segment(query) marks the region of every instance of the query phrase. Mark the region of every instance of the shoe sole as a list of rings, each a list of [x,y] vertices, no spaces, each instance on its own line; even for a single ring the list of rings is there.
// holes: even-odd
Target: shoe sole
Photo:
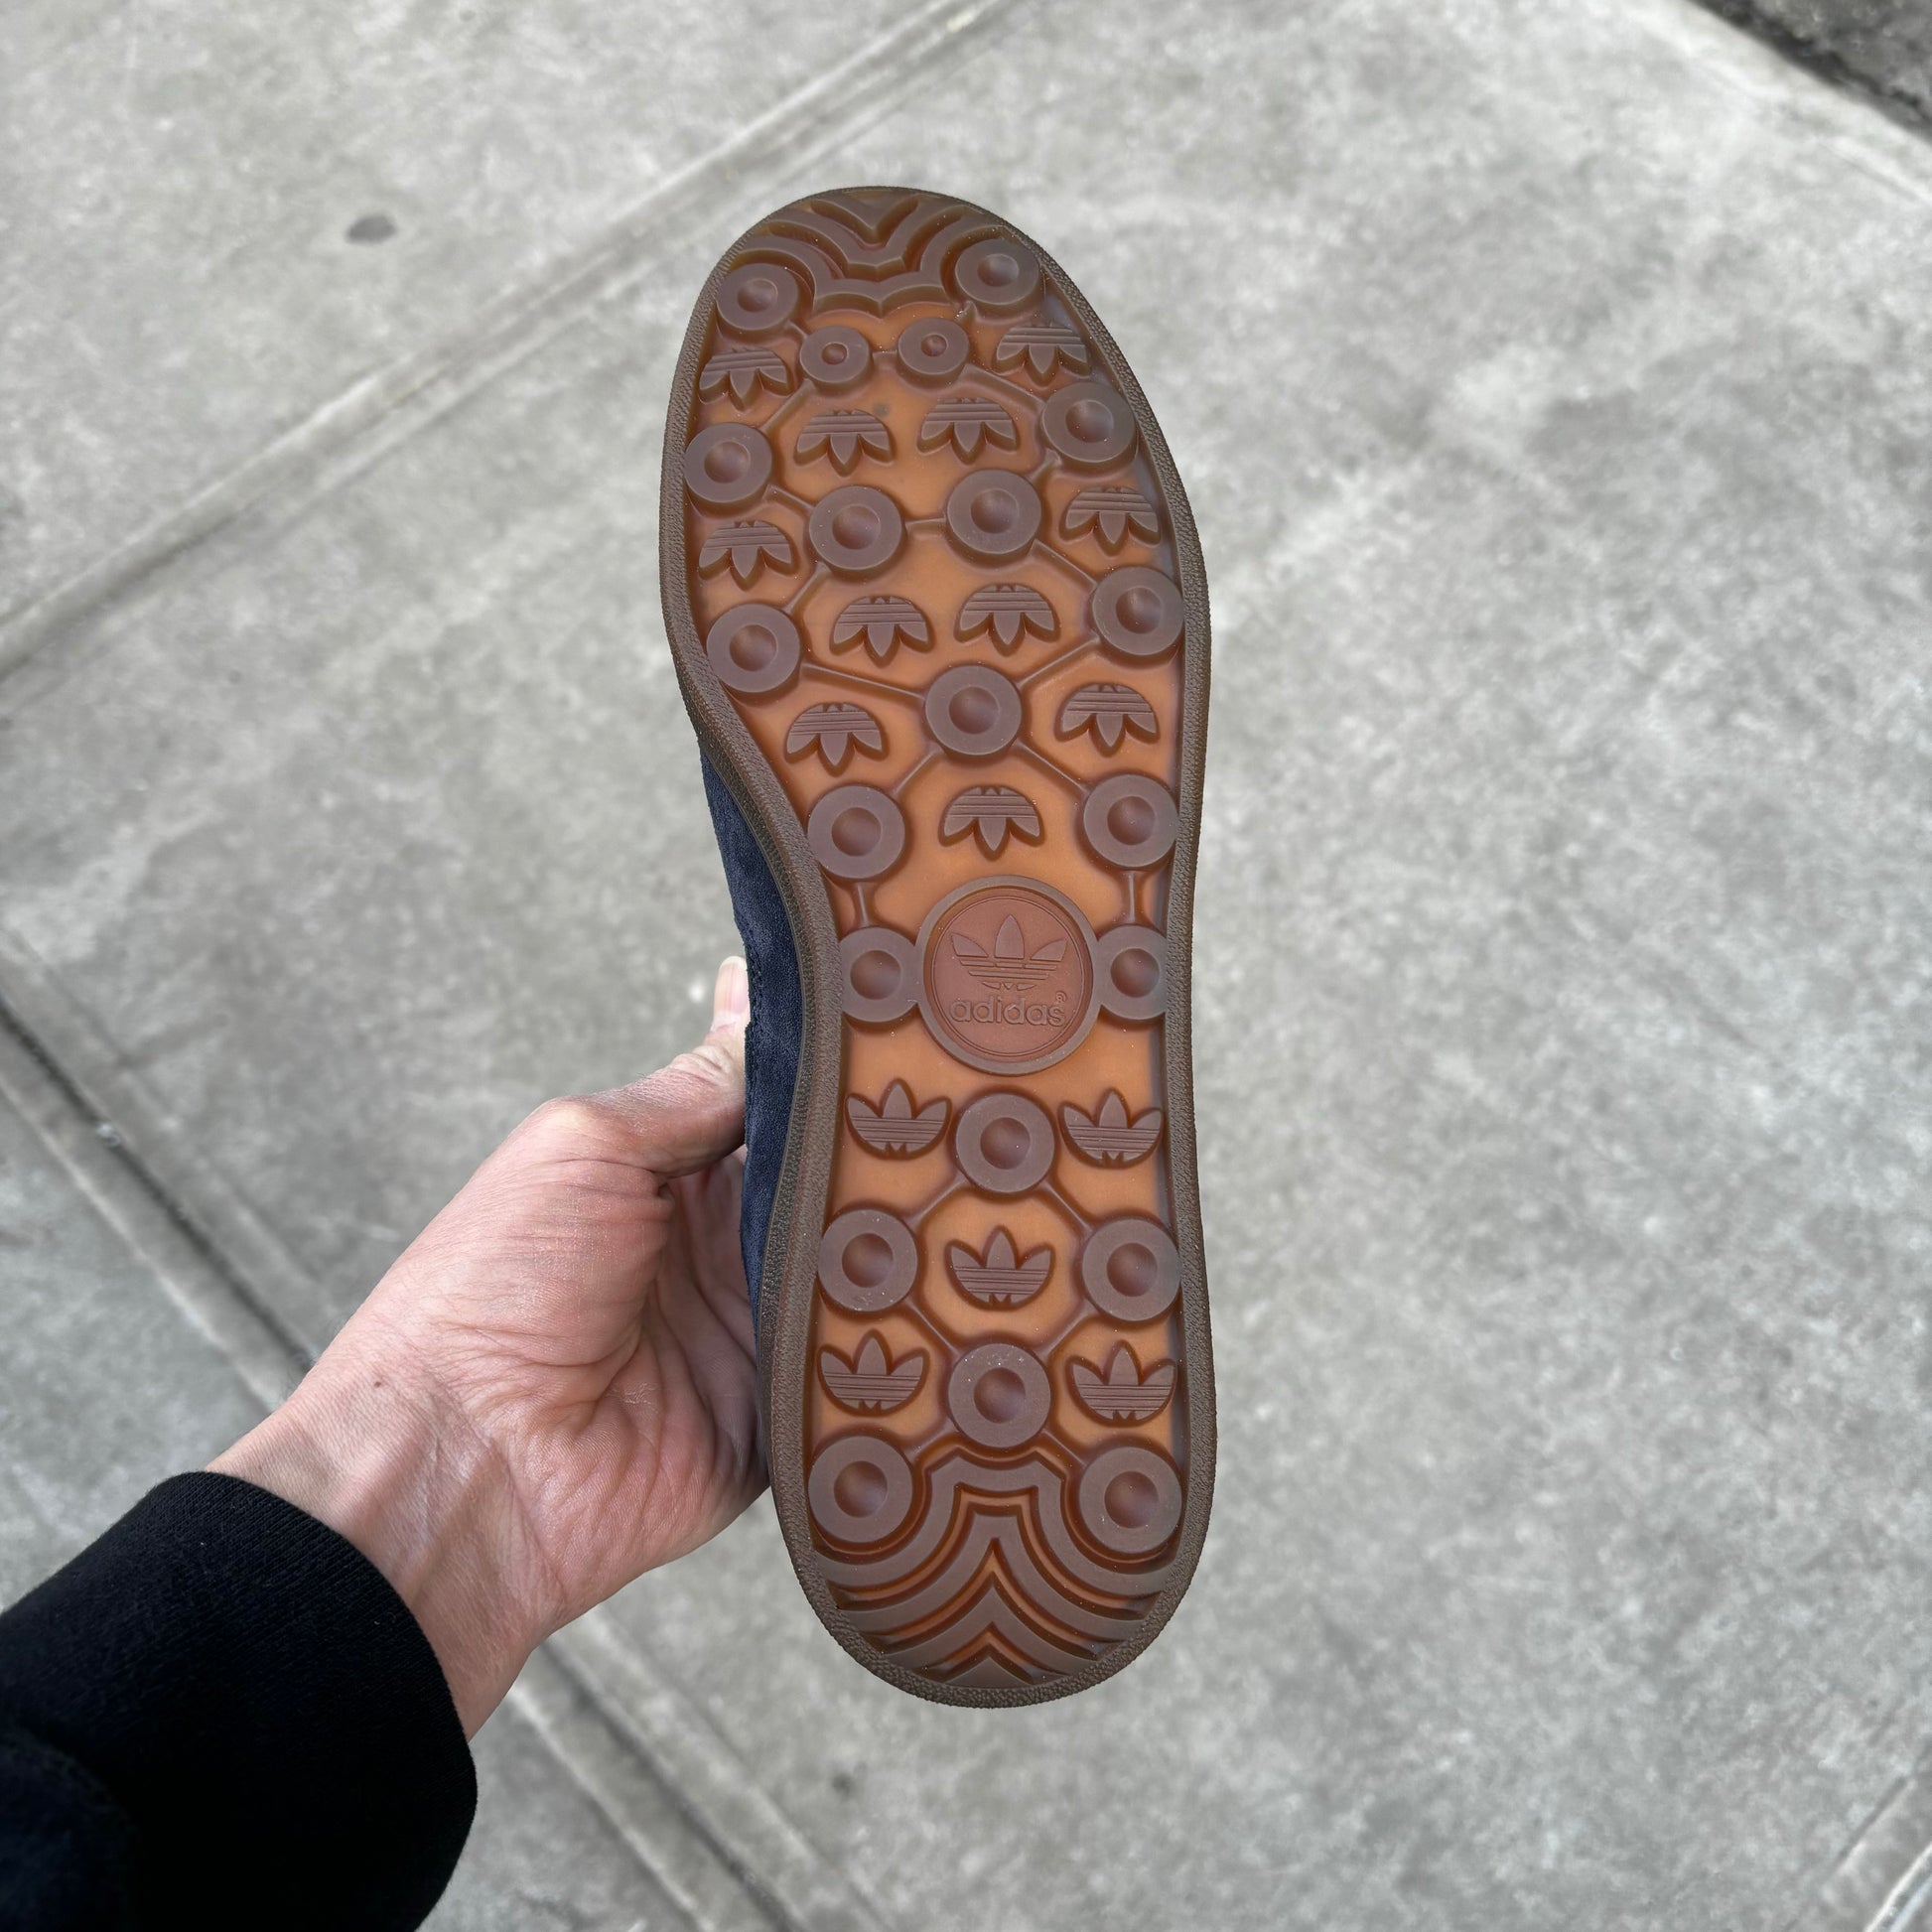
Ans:
[[[665,616],[682,689],[702,744],[759,840],[789,912],[805,1002],[799,1079],[759,1292],[764,1423],[777,1513],[806,1595],[847,1651],[900,1689],[943,1702],[998,1707],[1069,1695],[1114,1673],[1154,1639],[1187,1585],[1206,1531],[1215,1446],[1211,1362],[1193,1139],[1186,989],[1208,680],[1208,599],[1193,521],[1162,434],[1118,348],[1069,279],[1038,246],[987,210],[925,192],[868,189],[811,197],[767,216],[726,252],[698,300],[682,349],[667,421],[661,541]]]

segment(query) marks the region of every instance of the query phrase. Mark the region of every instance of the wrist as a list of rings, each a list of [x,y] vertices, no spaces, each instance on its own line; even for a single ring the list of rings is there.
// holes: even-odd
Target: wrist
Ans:
[[[267,1488],[339,1532],[374,1564],[408,1606],[440,1660],[467,1736],[473,1737],[548,1628],[531,1592],[518,1585],[534,1568],[501,1460],[463,1416],[433,1391],[345,1351],[346,1333],[324,1356],[287,1402],[209,1467]]]

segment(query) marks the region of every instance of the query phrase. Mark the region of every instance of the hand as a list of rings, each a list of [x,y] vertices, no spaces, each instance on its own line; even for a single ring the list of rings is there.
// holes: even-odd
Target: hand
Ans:
[[[521,1124],[398,1260],[283,1407],[210,1466],[277,1492],[347,1537],[383,1571],[416,1615],[442,1663],[467,1732],[473,1736],[539,1641],[640,1574],[701,1545],[740,1514],[764,1486],[759,1440],[755,1339],[738,1240],[744,1106],[743,1037],[750,1007],[744,962],[733,958],[718,972],[712,1027],[703,1043],[648,1079],[594,1096],[547,1102]]]

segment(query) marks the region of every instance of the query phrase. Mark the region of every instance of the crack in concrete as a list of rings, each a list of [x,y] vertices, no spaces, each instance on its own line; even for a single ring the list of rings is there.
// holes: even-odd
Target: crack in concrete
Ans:
[[[233,1269],[178,1195],[149,1168],[103,1108],[65,1069],[43,1037],[28,1025],[0,987],[0,1098],[11,1103],[102,1219],[147,1264],[179,1311],[225,1360],[266,1412],[286,1398],[313,1360],[273,1311]]]
[[[1822,1883],[1811,1890],[1801,1908],[1783,1924],[1783,1932],[1902,1932],[1919,1921],[1932,1890],[1932,1753],[1928,1751],[1895,1780],[1860,1826]]]

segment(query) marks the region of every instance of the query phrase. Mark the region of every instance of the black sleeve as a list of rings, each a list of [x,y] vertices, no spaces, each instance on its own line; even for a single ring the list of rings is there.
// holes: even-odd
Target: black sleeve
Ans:
[[[167,1480],[64,1569],[0,1616],[0,1925],[12,1932],[150,1932],[157,1927],[414,1928],[442,1894],[469,1830],[477,1798],[473,1763],[439,1661],[410,1612],[380,1573],[345,1539],[275,1495],[232,1477],[202,1473]]]

